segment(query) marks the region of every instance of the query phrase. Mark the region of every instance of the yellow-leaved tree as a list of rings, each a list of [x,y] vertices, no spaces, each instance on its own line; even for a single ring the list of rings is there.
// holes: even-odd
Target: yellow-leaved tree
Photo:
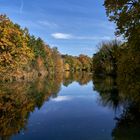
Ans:
[[[32,60],[34,59],[34,54],[32,50],[27,45],[28,38],[27,31],[26,29],[21,29],[19,25],[13,23],[10,19],[5,16],[7,15],[0,15],[0,72],[1,76],[3,73],[10,73],[19,68],[21,68],[26,65]]]

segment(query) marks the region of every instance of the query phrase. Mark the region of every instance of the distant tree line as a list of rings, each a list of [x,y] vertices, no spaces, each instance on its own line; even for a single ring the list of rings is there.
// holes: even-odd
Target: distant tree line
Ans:
[[[74,71],[72,72],[77,71],[85,71],[90,72],[92,69],[91,70],[92,66],[91,68],[92,63],[92,59],[89,57],[85,55],[81,54],[82,55],[77,56],[79,57],[75,56],[76,57],[69,55],[62,55],[62,57],[64,61],[64,70],[67,71]]]

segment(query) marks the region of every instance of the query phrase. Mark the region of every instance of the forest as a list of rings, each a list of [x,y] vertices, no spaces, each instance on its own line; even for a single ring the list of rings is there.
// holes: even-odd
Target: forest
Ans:
[[[105,0],[104,7],[105,5],[106,12],[108,17],[110,21],[114,22],[116,25],[116,36],[120,36],[120,35],[124,38],[123,42],[116,40],[111,41],[103,42],[99,44],[99,51],[95,54],[93,56],[93,72],[95,75],[104,76],[113,76],[116,80],[117,84],[121,89],[124,92],[128,91],[126,92],[133,94],[139,93],[140,89],[140,22],[139,18],[140,8],[140,2],[134,0],[134,1],[129,0],[125,1]]]
[[[40,38],[36,38],[35,36],[31,35],[30,34],[27,28],[23,29],[19,25],[14,23],[5,15],[0,15],[0,80],[3,81],[8,81],[27,80],[31,80],[41,76],[47,76],[49,72],[52,76],[58,73],[62,73],[64,71],[72,71],[70,72],[79,71],[91,71],[92,59],[89,57],[85,55],[74,56],[66,55],[61,55],[59,51],[58,51],[56,47],[52,48],[47,44]]]

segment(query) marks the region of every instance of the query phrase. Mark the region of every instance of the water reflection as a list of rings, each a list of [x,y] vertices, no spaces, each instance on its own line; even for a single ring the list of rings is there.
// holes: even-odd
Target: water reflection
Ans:
[[[63,85],[67,87],[68,86],[74,81],[78,82],[80,85],[84,85],[88,83],[90,80],[91,82],[92,77],[91,73],[85,72],[85,71],[78,73],[80,72],[72,72],[66,71],[64,74],[63,81]]]
[[[108,77],[98,76],[100,77],[94,76],[93,78],[94,90],[98,91],[100,93],[101,99],[100,101],[103,106],[108,106],[112,108],[114,109],[112,110],[116,110],[120,108],[124,102],[120,99],[122,99],[120,96],[117,86],[115,79],[111,78],[113,77],[106,76]]]
[[[94,74],[93,78],[94,90],[97,90],[100,94],[101,99],[100,101],[103,106],[107,106],[111,108],[115,111],[121,107],[123,107],[123,111],[121,115],[120,113],[120,116],[115,117],[116,123],[115,127],[112,131],[112,134],[113,140],[139,140],[140,138],[140,79],[133,77],[133,79],[130,79],[124,83],[122,81],[121,77],[113,78],[114,77],[105,76],[107,77],[101,76],[95,76]]]
[[[115,140],[139,140],[140,138],[140,110],[137,105],[138,104],[133,103],[131,104],[126,108],[125,109],[124,111],[118,119],[117,117],[117,122],[115,127],[112,132],[112,136],[114,139]]]
[[[57,97],[58,92],[61,88],[62,81],[64,85],[67,86],[74,81],[78,81],[81,84],[87,83],[91,80],[91,76],[88,75],[90,74],[82,73],[70,73],[68,72],[63,75],[59,73],[59,74],[51,76],[44,78],[40,78],[33,82],[22,82],[18,83],[16,82],[14,83],[0,84],[0,131],[0,135],[2,140],[8,140],[13,135],[20,133],[21,130],[26,129],[26,126],[28,122],[28,118],[29,118],[31,112],[33,112],[35,108],[39,108],[38,109],[42,106],[44,102],[50,99],[50,97],[53,98]]]
[[[69,96],[60,96],[56,98],[62,87],[62,86],[69,87],[74,81],[79,83],[82,89],[83,85],[87,85],[92,79],[93,83],[93,89],[99,93],[99,105],[101,110],[101,107],[106,107],[111,109],[115,112],[121,108],[124,111],[119,115],[114,117],[116,123],[114,128],[112,128],[112,139],[117,140],[138,140],[140,137],[139,129],[140,131],[140,105],[139,86],[135,84],[135,88],[131,89],[131,91],[125,90],[123,86],[118,86],[122,83],[118,79],[110,77],[97,76],[93,76],[89,73],[84,72],[79,74],[78,72],[74,73],[67,72],[63,74],[57,74],[53,76],[50,76],[46,78],[40,78],[33,82],[24,82],[16,83],[0,84],[0,140],[10,140],[12,136],[17,135],[15,134],[20,134],[27,129],[28,121],[32,113],[36,108],[39,109],[48,101],[51,99],[54,102],[67,101],[71,101]],[[92,112],[90,105],[87,113]],[[86,95],[81,99],[83,103],[87,95]],[[90,126],[86,120],[84,126]],[[92,135],[89,139],[88,137],[87,140],[93,138]],[[92,101],[88,99],[89,104]],[[95,127],[99,128],[98,127],[98,122]],[[83,104],[81,104],[82,108],[84,109]],[[78,102],[74,102],[74,104],[78,104]],[[91,118],[87,121],[91,122]],[[79,116],[81,115],[79,109]],[[80,127],[78,132],[82,132],[80,131]],[[101,130],[104,132],[105,133],[104,129]],[[101,117],[98,116],[96,119]],[[90,129],[91,132],[90,127],[86,129]],[[66,104],[69,106],[69,103]],[[85,131],[85,135],[87,135]],[[126,88],[126,82],[125,85]],[[75,110],[70,110],[73,111]],[[94,113],[96,116],[95,112]],[[80,117],[79,120],[80,122]],[[111,136],[111,131],[110,134]]]
[[[18,133],[23,129],[26,129],[26,126],[28,122],[28,118],[29,118],[31,112],[33,112],[36,107],[39,108],[43,105],[44,101],[45,101],[49,100],[50,96],[55,97],[59,91],[61,86],[60,83],[55,84],[57,80],[60,81],[57,79],[51,79],[48,83],[48,79],[38,79],[38,80],[32,83],[19,83],[1,84],[0,87],[1,85],[0,94],[0,133],[1,139],[6,140],[10,139],[10,135],[11,136]]]

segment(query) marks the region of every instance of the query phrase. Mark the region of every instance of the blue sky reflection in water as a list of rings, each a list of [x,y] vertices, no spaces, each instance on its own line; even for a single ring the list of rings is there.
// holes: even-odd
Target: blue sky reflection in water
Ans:
[[[112,138],[111,134],[112,130],[115,126],[114,113],[113,109],[107,107],[103,107],[100,102],[100,97],[98,93],[94,91],[93,90],[93,86],[92,82],[90,82],[86,85],[81,86],[77,82],[73,82],[72,84],[67,87],[62,86],[61,90],[56,98],[51,98],[48,102],[47,100],[41,108],[42,109],[36,109],[31,115],[28,122],[27,129],[26,131],[20,133],[19,135],[13,136],[13,140],[37,140],[41,139],[48,140],[103,140],[111,140]]]
[[[57,46],[60,52],[65,54],[65,53],[74,55],[78,55],[82,53],[87,54],[91,56],[97,51],[96,45],[103,40],[109,40],[114,38],[115,25],[109,22],[106,16],[104,7],[103,6],[103,0],[96,0],[98,1],[90,0],[11,0],[0,0],[0,13],[6,14],[11,20],[17,23],[23,27],[27,27],[30,31],[30,33],[38,37],[38,36],[45,40],[49,45],[53,46]]]

